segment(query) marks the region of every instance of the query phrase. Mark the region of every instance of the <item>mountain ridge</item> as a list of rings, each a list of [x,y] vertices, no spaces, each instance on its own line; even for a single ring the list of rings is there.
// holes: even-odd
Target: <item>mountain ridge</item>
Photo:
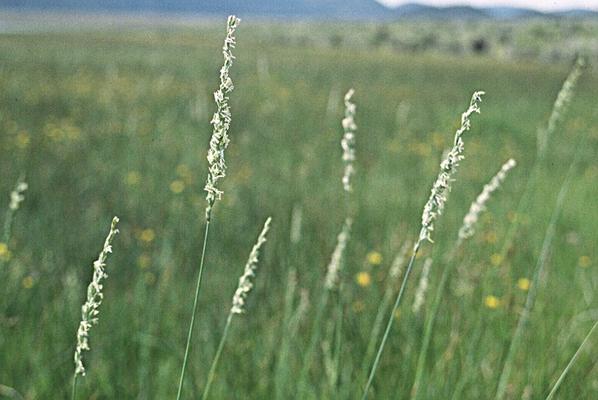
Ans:
[[[198,0],[104,0],[100,2],[96,0],[0,0],[0,8],[23,10],[98,12],[137,12],[186,13],[217,16],[234,13],[247,16],[255,16],[269,18],[291,18],[353,20],[391,20],[414,19],[450,20],[469,19],[493,19],[497,20],[535,18],[598,18],[598,11],[583,9],[572,9],[555,12],[542,12],[534,9],[504,6],[488,7],[477,7],[462,5],[439,7],[426,5],[419,3],[408,3],[394,7],[387,7],[374,0]]]

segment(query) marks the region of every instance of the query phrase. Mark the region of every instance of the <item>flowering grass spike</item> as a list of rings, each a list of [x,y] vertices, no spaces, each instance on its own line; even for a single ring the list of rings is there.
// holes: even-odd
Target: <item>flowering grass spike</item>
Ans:
[[[484,95],[484,91],[477,91],[472,96],[469,108],[462,114],[461,121],[461,125],[455,134],[453,146],[440,165],[441,170],[432,188],[430,197],[425,205],[422,217],[422,225],[417,246],[421,241],[426,240],[432,242],[431,235],[434,228],[434,223],[438,216],[442,213],[449,193],[451,188],[452,177],[455,173],[460,161],[464,158],[463,154],[464,150],[464,143],[462,137],[465,132],[469,130],[471,125],[470,118],[473,113],[480,113],[481,96]]]
[[[459,241],[465,240],[473,236],[479,216],[486,208],[486,204],[490,198],[493,192],[495,192],[506,178],[509,171],[516,166],[515,160],[510,159],[505,163],[504,163],[499,172],[493,177],[489,183],[485,185],[482,191],[471,205],[469,211],[464,218],[463,224],[458,233]]]
[[[217,110],[214,114],[211,122],[213,126],[213,131],[209,146],[207,158],[209,166],[209,170],[207,180],[204,189],[207,193],[206,220],[210,219],[212,208],[216,200],[220,199],[223,192],[217,188],[217,181],[226,175],[226,167],[224,153],[230,141],[228,136],[228,132],[231,121],[231,114],[228,95],[234,88],[233,82],[229,75],[229,70],[233,63],[234,57],[231,50],[235,47],[235,38],[234,34],[240,19],[231,15],[227,21],[227,32],[222,50],[224,58],[224,64],[220,71],[220,84],[218,89],[214,94],[214,99],[217,106]]]
[[[118,232],[117,225],[119,221],[118,217],[114,217],[111,224],[110,232],[105,240],[103,248],[99,255],[98,259],[92,264],[94,270],[92,280],[87,289],[87,298],[82,307],[82,318],[77,331],[77,343],[74,356],[75,368],[75,376],[80,375],[85,376],[86,372],[83,362],[83,351],[89,351],[89,332],[92,326],[98,323],[99,308],[103,299],[103,286],[102,282],[107,276],[105,271],[106,261],[109,253],[112,253],[112,241]]]
[[[241,314],[245,312],[245,301],[249,293],[253,287],[253,283],[252,281],[255,276],[259,259],[260,250],[262,246],[266,241],[266,236],[270,228],[271,218],[269,217],[266,221],[257,241],[252,250],[247,261],[243,275],[240,278],[238,287],[233,297],[233,304],[231,309],[231,313],[236,314]]]
[[[339,278],[339,273],[340,271],[342,258],[350,236],[352,222],[352,218],[346,218],[342,229],[337,238],[337,244],[334,250],[330,261],[328,265],[327,272],[325,279],[325,288],[331,290],[337,285]]]
[[[345,191],[350,192],[352,191],[351,178],[355,171],[354,165],[355,157],[355,133],[357,129],[354,119],[356,109],[356,105],[350,101],[354,93],[354,89],[350,89],[346,94],[344,98],[345,110],[345,116],[341,123],[344,130],[344,134],[341,143],[343,154],[342,158],[345,165],[344,174],[342,180],[343,186]]]

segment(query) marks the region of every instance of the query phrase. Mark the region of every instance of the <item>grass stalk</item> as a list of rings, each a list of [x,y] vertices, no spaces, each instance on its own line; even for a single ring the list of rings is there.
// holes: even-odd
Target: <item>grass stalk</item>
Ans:
[[[292,326],[294,300],[297,287],[297,278],[295,269],[291,268],[288,274],[284,306],[284,315],[282,325],[282,332],[281,343],[275,370],[275,399],[282,399],[287,398],[286,393],[286,389],[288,384],[289,368],[289,362],[290,341],[294,336],[292,333]]]
[[[71,400],[75,400],[76,399],[77,387],[77,383],[78,377],[76,373],[73,377],[72,385]]]
[[[308,346],[304,354],[303,361],[303,365],[300,372],[298,380],[298,398],[304,398],[307,396],[308,386],[308,376],[311,366],[312,360],[320,338],[320,327],[329,297],[329,290],[325,288],[324,289],[318,303]]]
[[[536,182],[539,177],[547,155],[547,149],[550,137],[554,134],[559,123],[564,118],[574,94],[574,90],[578,80],[585,66],[585,62],[583,58],[579,57],[563,84],[554,102],[546,127],[538,131],[537,155],[527,179],[524,191],[521,197],[516,210],[515,217],[506,234],[499,255],[500,259],[504,260],[507,254],[510,249],[522,219],[521,216],[528,209]]]
[[[180,400],[182,394],[182,390],[184,382],[184,378],[189,356],[195,321],[199,296],[202,280],[204,268],[204,264],[209,232],[210,219],[208,219],[205,225],[204,236],[201,255],[198,275],[196,283],[194,299],[191,317],[188,332],[184,356],[179,380],[179,384],[177,392],[177,400]]]
[[[569,371],[577,359],[582,349],[591,336],[598,325],[598,321],[596,321],[570,360],[565,368],[562,372],[551,390],[545,400],[552,400],[559,387]]]
[[[380,304],[374,321],[373,326],[367,346],[363,365],[371,365],[376,349],[376,345],[383,325],[384,317],[387,313],[393,299],[393,295],[395,291],[395,284],[394,280],[399,278],[401,274],[401,270],[405,261],[406,255],[410,248],[410,242],[405,242],[391,265],[388,277],[388,281],[383,298]],[[363,379],[364,384],[367,378],[366,374]]]
[[[443,296],[449,277],[454,267],[454,259],[465,241],[473,236],[480,214],[486,210],[486,205],[495,191],[498,190],[506,178],[509,171],[516,166],[516,162],[512,159],[506,161],[496,175],[484,186],[482,191],[472,203],[468,212],[465,216],[456,241],[446,258],[441,278],[436,290],[432,305],[426,319],[421,348],[417,361],[415,377],[411,392],[411,396],[414,400],[419,398],[419,389],[421,385],[426,362],[426,357],[432,338],[433,330],[441,300]]]
[[[535,266],[531,283],[523,310],[518,320],[515,330],[508,348],[499,379],[495,399],[504,400],[508,383],[516,354],[523,336],[523,332],[527,325],[533,308],[539,287],[539,282],[540,278],[543,274],[556,231],[556,225],[561,213],[573,176],[580,158],[581,151],[585,142],[585,136],[581,140],[577,147],[576,153],[571,163],[556,200],[555,206],[546,230],[541,250]]]
[[[230,312],[227,318],[223,333],[216,352],[212,363],[209,371],[205,387],[201,399],[207,399],[210,391],[211,385],[214,379],[216,368],[218,364],[228,334],[232,319],[234,313]]]
[[[215,202],[220,199],[223,192],[217,186],[218,181],[226,176],[226,165],[224,155],[230,141],[228,134],[232,118],[227,96],[234,88],[233,82],[229,75],[229,70],[233,63],[234,57],[231,50],[235,47],[235,30],[240,20],[232,15],[227,18],[227,31],[222,50],[224,64],[220,70],[220,84],[214,95],[217,109],[212,118],[213,132],[210,140],[207,158],[208,162],[208,174],[204,189],[207,193],[206,200],[205,220],[206,220],[200,265],[198,274],[191,318],[187,338],[183,362],[180,375],[176,399],[180,400],[184,382],[184,378],[188,360],[197,310],[198,301],[204,269],[204,264],[210,223]]]
[[[414,248],[403,278],[400,289],[390,313],[390,316],[388,320],[382,340],[379,346],[364,389],[361,400],[366,400],[381,358],[381,356],[387,341],[393,324],[395,314],[399,307],[406,287],[409,276],[412,270],[413,265],[421,244],[421,240],[416,243]]]
[[[232,319],[235,314],[241,314],[245,313],[245,305],[246,299],[253,286],[253,279],[255,276],[261,248],[266,241],[266,236],[270,228],[271,218],[267,218],[263,228],[259,235],[256,243],[251,250],[248,260],[245,266],[243,275],[240,277],[238,287],[234,294],[231,308],[229,312],[223,333],[207,377],[206,385],[203,392],[202,400],[207,399],[213,381],[215,376],[215,372],[225,343],[227,338]]]
[[[464,158],[464,142],[462,136],[471,128],[471,115],[480,112],[481,97],[485,93],[477,90],[472,96],[468,109],[461,116],[461,124],[455,133],[452,147],[443,159],[440,165],[440,172],[432,187],[430,195],[423,209],[421,228],[418,239],[415,243],[400,289],[390,314],[385,331],[367,380],[361,400],[367,399],[381,356],[391,330],[395,314],[399,307],[416,257],[423,241],[433,242],[431,237],[436,220],[443,212],[459,162]]]

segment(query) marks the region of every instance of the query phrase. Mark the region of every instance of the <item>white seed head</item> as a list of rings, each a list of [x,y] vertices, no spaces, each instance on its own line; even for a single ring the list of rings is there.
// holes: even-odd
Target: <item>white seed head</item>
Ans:
[[[574,66],[563,84],[563,85],[557,96],[550,116],[546,127],[539,130],[537,135],[538,145],[538,154],[542,157],[545,153],[549,138],[554,132],[558,124],[565,114],[572,99],[577,82],[585,66],[585,61],[583,57],[579,57],[576,61]]]
[[[461,125],[455,134],[453,146],[448,153],[440,165],[440,172],[432,188],[430,196],[424,207],[422,218],[422,226],[419,237],[418,243],[427,240],[432,242],[431,235],[434,228],[434,223],[438,216],[442,213],[449,193],[451,188],[452,178],[455,173],[460,161],[464,158],[463,154],[464,150],[464,144],[462,136],[471,126],[470,118],[473,113],[480,113],[480,107],[481,97],[485,92],[479,91],[473,94],[469,107],[462,115],[461,120]]]
[[[19,210],[20,203],[25,200],[24,193],[28,188],[28,184],[21,181],[17,183],[14,189],[10,194],[10,200],[9,209],[13,211]]]
[[[226,167],[224,153],[230,141],[228,134],[231,121],[231,114],[228,95],[234,88],[233,82],[229,75],[229,70],[233,63],[234,57],[231,50],[235,47],[235,39],[234,34],[240,20],[234,16],[229,16],[227,22],[227,33],[224,42],[223,48],[224,64],[220,71],[220,84],[218,89],[214,94],[214,99],[217,105],[217,109],[212,118],[213,131],[209,146],[207,158],[209,166],[208,169],[208,175],[204,189],[207,193],[206,219],[209,220],[211,216],[211,210],[216,200],[220,199],[223,192],[217,187],[217,181],[226,175]]]
[[[419,282],[415,295],[414,304],[413,302],[412,310],[415,315],[419,313],[425,301],[425,297],[428,289],[429,283],[429,275],[432,263],[432,258],[427,258],[424,263],[424,264]]]
[[[340,270],[342,263],[342,258],[349,240],[351,230],[352,220],[350,217],[346,218],[341,231],[337,238],[337,243],[327,268],[327,273],[325,279],[325,285],[326,289],[331,290],[335,288],[338,283]]]
[[[489,200],[491,196],[501,185],[506,178],[509,171],[516,166],[515,160],[511,159],[505,162],[497,174],[493,177],[489,183],[484,186],[482,191],[471,205],[469,211],[464,218],[463,224],[458,233],[460,242],[473,236],[477,222],[481,213],[486,210],[486,204]]]
[[[343,178],[342,179],[343,186],[345,191],[350,192],[352,191],[351,177],[354,175],[355,171],[354,163],[355,159],[355,135],[357,128],[354,119],[356,111],[356,105],[350,101],[354,93],[354,89],[350,89],[346,94],[344,98],[345,110],[345,116],[342,121],[342,125],[344,132],[341,142],[341,146],[343,150],[343,154],[342,158],[345,165]]]
[[[233,297],[231,313],[236,314],[241,314],[245,312],[245,304],[247,296],[254,286],[252,281],[255,276],[257,269],[261,247],[266,241],[266,236],[270,228],[271,218],[268,218],[265,223],[256,243],[253,247],[246,264],[243,275],[240,278],[238,287]]]
[[[75,375],[85,375],[85,369],[82,356],[83,351],[89,351],[89,332],[92,326],[98,323],[99,308],[103,299],[103,295],[102,291],[103,287],[102,282],[107,276],[105,269],[108,254],[112,252],[111,243],[118,232],[117,225],[119,221],[118,217],[114,217],[111,224],[110,232],[105,240],[103,248],[97,260],[93,262],[93,268],[94,270],[92,280],[87,289],[87,297],[86,301],[82,306],[82,318],[77,331],[77,340],[76,349],[74,354],[75,370]]]

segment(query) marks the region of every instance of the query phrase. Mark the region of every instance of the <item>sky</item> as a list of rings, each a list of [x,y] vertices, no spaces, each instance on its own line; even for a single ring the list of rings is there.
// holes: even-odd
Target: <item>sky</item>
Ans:
[[[457,5],[487,6],[511,6],[538,9],[543,11],[558,10],[576,8],[581,8],[598,10],[598,0],[376,0],[381,3],[392,6],[404,3],[418,3],[438,6]]]

